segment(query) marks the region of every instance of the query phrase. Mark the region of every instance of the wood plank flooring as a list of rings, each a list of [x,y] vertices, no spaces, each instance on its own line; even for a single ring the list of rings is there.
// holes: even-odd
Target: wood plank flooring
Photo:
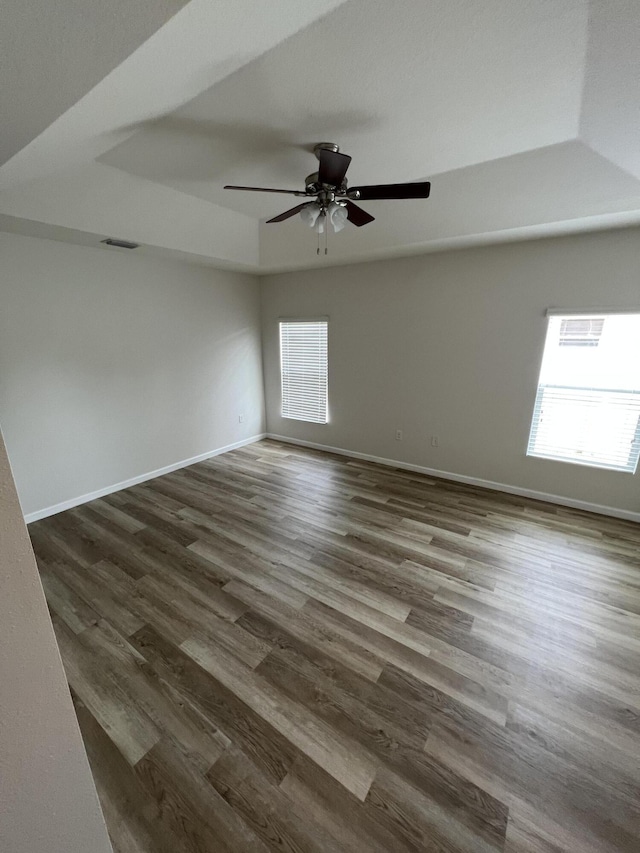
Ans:
[[[637,853],[640,849],[640,526],[270,441],[262,441],[30,525],[31,534],[80,725],[116,853],[258,852],[319,853],[434,851],[450,853]]]

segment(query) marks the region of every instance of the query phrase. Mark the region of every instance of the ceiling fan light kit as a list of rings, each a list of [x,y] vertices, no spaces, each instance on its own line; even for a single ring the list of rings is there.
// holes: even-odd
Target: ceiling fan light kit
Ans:
[[[319,163],[318,171],[306,176],[304,191],[226,185],[225,189],[248,191],[283,193],[307,198],[316,197],[313,201],[302,203],[267,221],[268,224],[283,221],[299,213],[302,220],[319,234],[326,234],[328,222],[337,233],[344,228],[348,220],[357,228],[374,221],[374,217],[355,204],[352,200],[425,199],[430,196],[430,182],[372,185],[349,188],[346,175],[352,158],[340,152],[339,146],[334,143],[321,142],[313,148]]]
[[[345,202],[332,201],[325,210],[318,202],[311,202],[301,207],[300,214],[301,220],[309,227],[313,229],[318,233],[324,233],[327,221],[330,223],[336,233],[340,231],[345,227],[348,215]]]

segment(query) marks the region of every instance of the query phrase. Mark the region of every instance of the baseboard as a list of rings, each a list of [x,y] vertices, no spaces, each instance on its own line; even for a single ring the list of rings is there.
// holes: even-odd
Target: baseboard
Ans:
[[[27,524],[61,512],[104,496],[172,472],[249,444],[253,443],[267,437],[265,432],[205,453],[163,467],[95,491],[25,515],[24,517]]]
[[[155,470],[25,515],[25,522],[28,524],[107,495],[205,460],[266,438],[332,453],[444,479],[573,508],[621,519],[640,523],[640,513],[592,503],[487,480],[440,470],[392,459],[288,437],[271,433],[263,433],[172,464]]]
[[[415,472],[439,478],[529,498],[624,520],[640,523],[640,513],[597,504],[533,490],[422,466],[345,449],[269,433],[266,437],[278,441],[324,451],[387,466]]]

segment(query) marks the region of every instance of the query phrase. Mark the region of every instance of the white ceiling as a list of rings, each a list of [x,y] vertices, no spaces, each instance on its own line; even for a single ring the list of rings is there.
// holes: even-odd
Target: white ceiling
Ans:
[[[105,16],[100,0],[57,0],[55,23],[74,22],[66,36],[66,64],[52,59],[50,38],[41,23],[30,29],[19,9],[4,36],[12,51],[12,133],[0,171],[0,228],[87,243],[108,235],[136,240],[155,250],[222,266],[265,272],[421,252],[439,248],[640,223],[640,4],[631,0],[363,0],[203,0],[132,3],[138,24],[129,29],[126,15]],[[377,218],[373,224],[329,235],[329,256],[316,258],[316,236],[296,218],[274,226],[263,221],[297,203],[294,197],[224,191],[225,182],[302,189],[305,176],[317,167],[311,151],[316,141],[333,141],[354,158],[348,175],[351,185],[431,179],[430,200],[362,203]],[[83,41],[89,31],[95,44],[109,43],[92,60]],[[36,84],[41,77],[50,96],[43,114]]]

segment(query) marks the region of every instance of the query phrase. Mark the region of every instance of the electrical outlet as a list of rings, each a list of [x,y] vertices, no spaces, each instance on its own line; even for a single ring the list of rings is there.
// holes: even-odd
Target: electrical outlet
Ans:
[[[396,430],[395,437],[396,440],[398,441],[402,441],[403,437],[403,435],[402,430]]]
[[[240,414],[238,417],[238,422],[240,423],[244,423],[245,419],[245,415],[244,414]]]
[[[439,445],[438,437],[436,436],[431,436],[430,443],[432,447],[438,447]]]

